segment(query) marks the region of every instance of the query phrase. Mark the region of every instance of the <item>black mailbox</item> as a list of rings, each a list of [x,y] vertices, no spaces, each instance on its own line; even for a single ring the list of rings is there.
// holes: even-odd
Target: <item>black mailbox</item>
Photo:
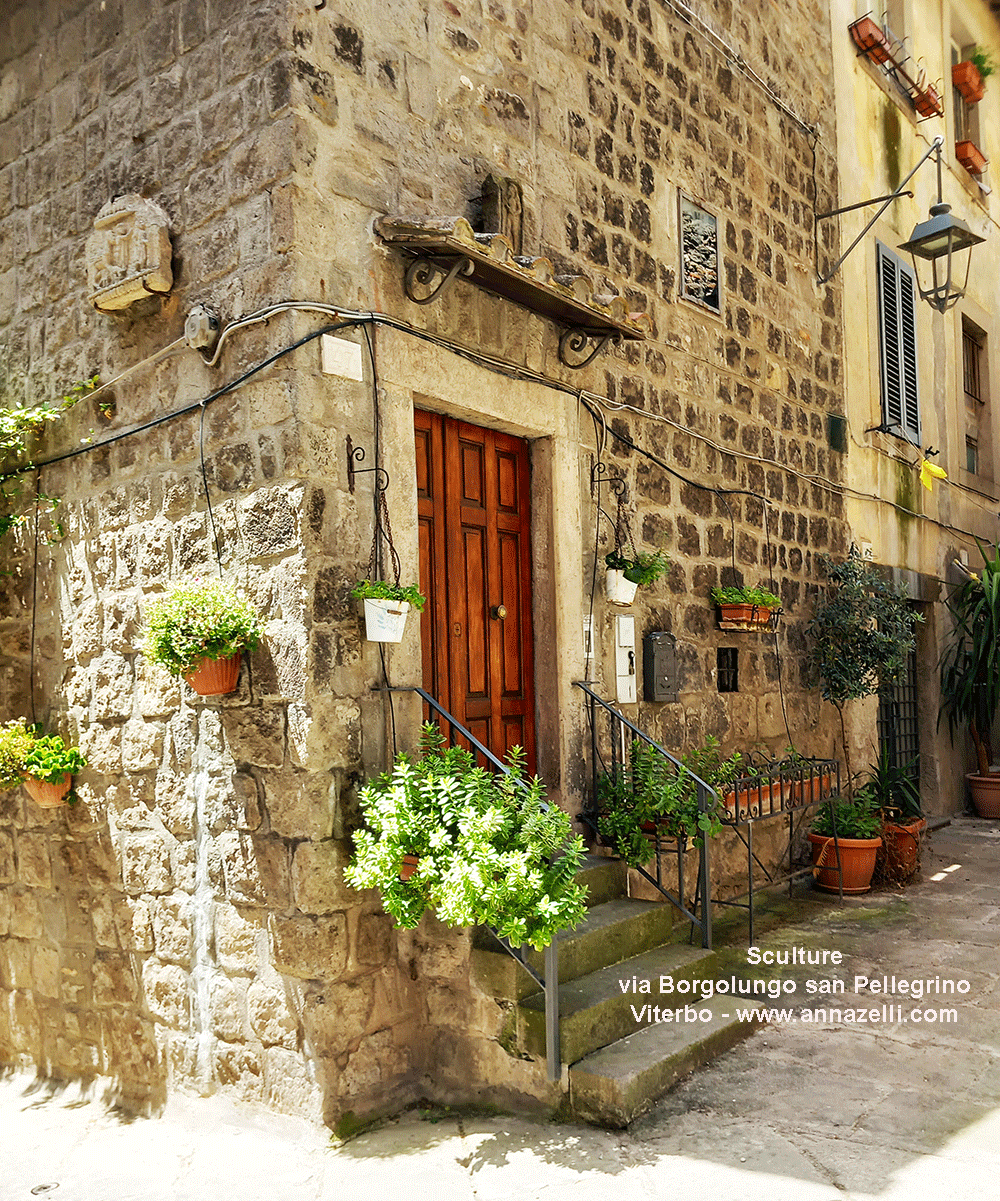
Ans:
[[[662,631],[653,631],[643,637],[643,658],[644,696],[646,701],[674,703],[678,702],[677,687],[676,641],[672,634]]]

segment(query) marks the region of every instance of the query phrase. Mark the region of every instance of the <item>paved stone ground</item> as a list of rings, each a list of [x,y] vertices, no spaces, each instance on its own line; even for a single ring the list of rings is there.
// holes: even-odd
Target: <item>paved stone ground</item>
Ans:
[[[387,1197],[407,1188],[440,1201],[582,1197],[730,1201],[897,1201],[1000,1192],[1000,882],[1000,831],[996,823],[961,820],[934,835],[920,883],[901,894],[881,893],[840,906],[835,900],[811,898],[792,910],[797,920],[758,935],[761,949],[824,948],[845,953],[839,967],[748,967],[743,945],[726,952],[728,970],[742,977],[795,977],[798,991],[770,1006],[794,1007],[797,1020],[773,1024],[680,1086],[628,1131],[614,1134],[571,1125],[410,1113],[337,1149],[313,1127],[220,1100],[179,1099],[156,1119],[130,1119],[71,1089],[55,1090],[15,1073],[0,1080],[0,1200],[28,1201],[33,1194],[61,1201],[303,1201]],[[969,980],[966,996],[926,996],[918,1006],[955,1008],[956,1022],[916,1023],[911,997],[853,994],[854,976]],[[900,1005],[905,1021],[803,1023],[800,1010],[825,1001],[847,1008]],[[846,993],[835,998],[807,996],[805,981],[843,977]]]

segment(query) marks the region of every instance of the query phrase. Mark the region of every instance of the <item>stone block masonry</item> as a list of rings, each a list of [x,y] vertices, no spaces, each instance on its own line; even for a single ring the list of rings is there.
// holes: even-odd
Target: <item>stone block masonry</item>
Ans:
[[[108,380],[179,338],[189,308],[203,302],[229,323],[268,304],[297,297],[377,310],[607,398],[600,435],[608,467],[626,479],[639,543],[671,554],[670,576],[636,608],[639,628],[672,630],[682,671],[679,704],[639,707],[640,725],[679,750],[714,732],[728,747],[785,746],[773,645],[745,644],[739,696],[715,695],[716,635],[707,592],[733,574],[759,584],[773,571],[788,615],[776,645],[792,661],[817,551],[845,549],[837,455],[825,446],[824,413],[842,410],[841,298],[835,286],[818,295],[812,285],[812,197],[836,194],[833,146],[795,123],[828,110],[826,16],[806,1],[746,14],[724,0],[704,8],[781,100],[732,67],[716,41],[665,3],[630,0],[441,5],[346,0],[339,6],[207,1],[13,0],[0,21],[0,324],[10,367],[35,399],[95,372]],[[111,1077],[131,1103],[157,1105],[171,1088],[222,1089],[329,1121],[415,1100],[551,1099],[537,1064],[504,1051],[504,1012],[469,980],[469,939],[427,918],[415,932],[394,931],[373,895],[358,895],[342,881],[360,780],[384,767],[389,726],[372,691],[382,678],[347,593],[364,571],[371,532],[370,492],[347,490],[344,439],[372,448],[371,383],[321,376],[313,343],[206,408],[44,469],[41,487],[63,498],[64,540],[7,544],[0,593],[0,705],[3,717],[35,714],[79,741],[89,760],[75,809],[42,812],[18,792],[0,796],[0,1060],[27,1062],[54,1076]],[[578,376],[558,363],[554,326],[461,280],[441,303],[418,310],[401,293],[401,262],[373,238],[373,219],[388,213],[477,216],[486,175],[513,177],[523,186],[523,249],[650,314],[653,337],[606,353]],[[216,541],[224,569],[264,613],[268,632],[231,698],[206,702],[144,661],[139,642],[145,605],[175,580],[217,572]],[[115,388],[110,417],[84,402],[41,449],[48,455],[124,432],[205,397],[323,322],[302,313],[247,327],[227,342],[216,369],[187,349],[141,369]],[[98,210],[125,192],[152,199],[171,219],[173,290],[109,317],[86,304],[84,244]],[[718,221],[719,312],[679,296],[681,193]],[[553,717],[556,789],[574,805],[585,752],[576,712]],[[832,750],[832,726],[789,666],[788,719],[812,754]],[[427,403],[487,424],[476,395],[431,395],[429,361],[413,349],[402,406]],[[406,530],[413,440],[385,417],[384,448],[395,464],[394,527]],[[586,554],[557,585],[577,591],[592,572],[594,497],[582,486]],[[586,481],[597,444],[587,416],[574,429],[571,472]],[[548,394],[538,388],[534,454],[550,436]]]

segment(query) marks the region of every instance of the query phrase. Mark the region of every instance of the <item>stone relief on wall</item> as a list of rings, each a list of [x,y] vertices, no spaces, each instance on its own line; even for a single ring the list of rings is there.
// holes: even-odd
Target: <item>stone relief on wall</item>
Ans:
[[[515,255],[522,255],[523,229],[523,193],[521,185],[516,180],[489,174],[484,181],[481,200],[483,233],[501,233],[508,241]]]
[[[94,222],[94,231],[86,242],[86,257],[91,301],[99,311],[118,311],[151,294],[167,294],[172,286],[171,247],[168,216],[157,204],[136,194],[128,194],[104,204]]]

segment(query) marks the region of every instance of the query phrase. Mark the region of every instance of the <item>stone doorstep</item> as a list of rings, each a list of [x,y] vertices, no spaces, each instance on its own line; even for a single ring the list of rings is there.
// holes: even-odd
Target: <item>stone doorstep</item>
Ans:
[[[565,983],[663,944],[669,940],[673,923],[672,906],[666,903],[633,901],[621,898],[594,906],[588,910],[586,918],[575,930],[563,931],[558,937],[560,983]],[[492,946],[479,945],[472,948],[471,960],[473,978],[478,987],[493,997],[518,1001],[538,990],[537,982],[484,931],[476,938],[491,942]],[[530,950],[527,960],[540,975],[544,975],[544,955]]]
[[[660,994],[659,977],[669,976],[676,980],[714,979],[717,963],[714,952],[684,945],[663,945],[618,963],[607,966],[560,985],[560,1059],[571,1064],[596,1050],[624,1037],[652,1019],[637,1021],[632,1009],[654,1004],[689,1003],[701,993]],[[528,1053],[545,1057],[545,993],[538,992],[521,1002],[518,1010],[519,1042]],[[620,982],[634,977],[651,981],[652,994],[623,992]]]
[[[577,881],[586,885],[588,890],[587,905],[591,907],[625,896],[627,889],[626,867],[622,860],[598,855],[586,854],[583,866],[576,876]]]
[[[623,1128],[648,1108],[684,1076],[707,1063],[752,1034],[761,1023],[736,1021],[733,997],[716,996],[709,1000],[696,1002],[698,1009],[709,1009],[713,1015],[711,1021],[703,1023],[660,1023],[648,1026],[587,1056],[569,1068],[570,1105],[575,1116],[585,1121],[608,1128]]]

